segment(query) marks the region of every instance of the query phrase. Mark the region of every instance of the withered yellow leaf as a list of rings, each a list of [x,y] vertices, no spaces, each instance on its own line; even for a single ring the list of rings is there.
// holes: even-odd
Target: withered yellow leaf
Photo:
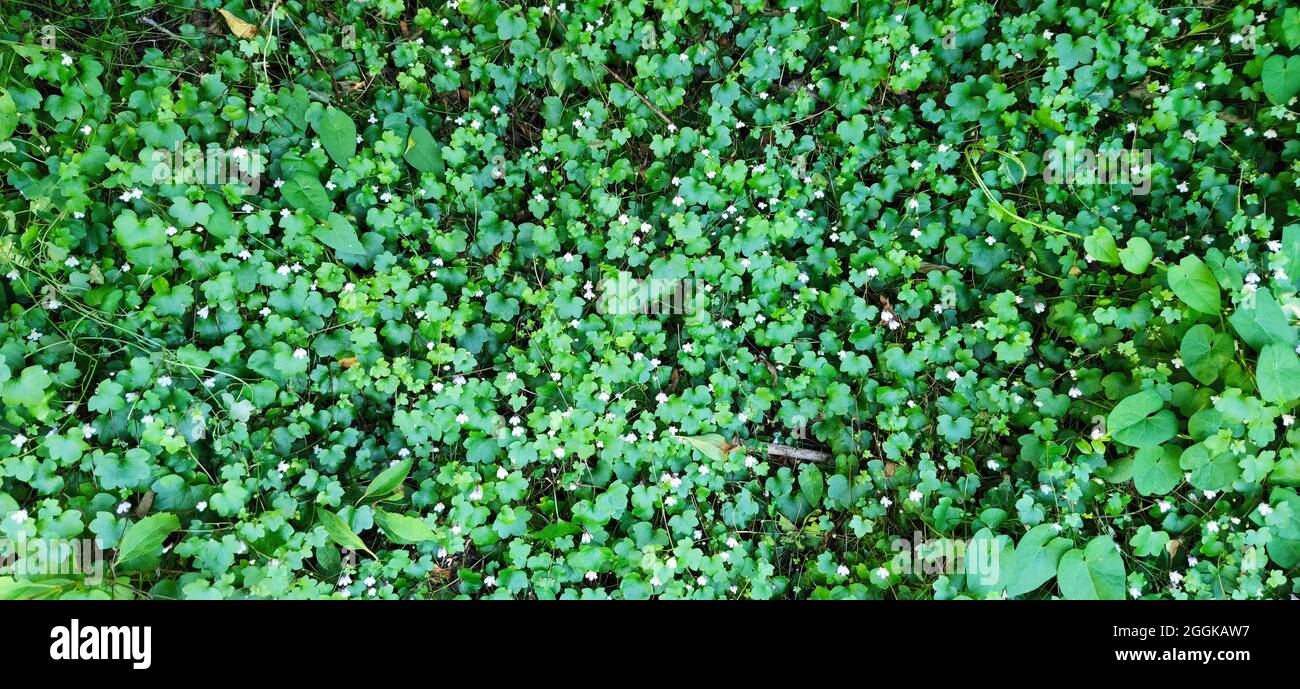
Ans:
[[[220,9],[219,11],[232,33],[242,39],[251,39],[257,34],[257,30],[256,26],[241,19],[225,9]]]

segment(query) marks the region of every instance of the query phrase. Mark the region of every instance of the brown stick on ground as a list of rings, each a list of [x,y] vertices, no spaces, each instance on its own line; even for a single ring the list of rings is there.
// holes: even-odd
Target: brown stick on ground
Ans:
[[[784,457],[803,461],[820,462],[827,461],[833,458],[831,454],[823,451],[799,448],[770,442],[767,446],[768,455],[773,456]]]
[[[670,119],[658,108],[649,101],[645,96],[641,94],[611,68],[602,64],[602,67],[615,79],[626,88],[631,91],[649,108],[662,119],[665,124],[671,124]]]

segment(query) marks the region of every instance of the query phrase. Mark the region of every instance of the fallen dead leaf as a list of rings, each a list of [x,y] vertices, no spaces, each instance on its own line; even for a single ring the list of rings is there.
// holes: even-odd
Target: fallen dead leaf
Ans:
[[[250,39],[257,35],[257,30],[256,26],[241,19],[225,9],[220,9],[219,12],[224,19],[231,32],[239,38],[244,39]]]

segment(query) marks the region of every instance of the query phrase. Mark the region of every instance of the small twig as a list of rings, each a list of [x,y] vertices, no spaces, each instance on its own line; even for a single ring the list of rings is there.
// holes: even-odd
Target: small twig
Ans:
[[[672,124],[671,120],[654,105],[607,65],[602,65],[603,68],[621,84],[632,92],[649,108],[663,120],[665,124]]]
[[[767,448],[769,456],[775,456],[814,462],[821,462],[831,460],[832,454],[823,451],[799,448],[775,443],[768,443]]]
[[[164,33],[177,40],[184,40],[184,38],[176,33],[164,27],[154,20],[148,17],[141,17],[140,21]]]
[[[262,18],[257,27],[257,32],[260,34],[267,23],[270,20],[281,3],[281,0],[275,0],[270,9]]]

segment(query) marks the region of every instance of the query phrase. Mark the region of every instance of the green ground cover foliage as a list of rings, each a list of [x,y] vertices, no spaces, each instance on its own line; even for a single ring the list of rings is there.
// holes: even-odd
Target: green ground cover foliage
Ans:
[[[1300,587],[1300,429],[1293,425],[1300,397],[1299,8],[1277,0],[1165,3],[1136,0],[884,3],[843,0],[411,1],[3,0],[0,43],[0,557],[24,543],[99,539],[103,578],[0,561],[0,597],[719,598],[1286,598]]]

